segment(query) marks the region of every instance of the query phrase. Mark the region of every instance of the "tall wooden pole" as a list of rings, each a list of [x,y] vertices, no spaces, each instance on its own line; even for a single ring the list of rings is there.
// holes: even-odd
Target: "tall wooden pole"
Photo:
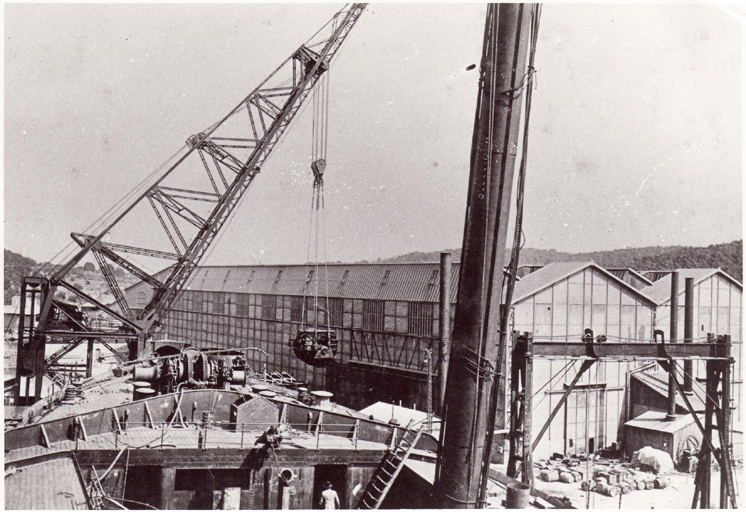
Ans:
[[[442,508],[476,508],[485,441],[491,390],[498,347],[501,297],[505,277],[503,271],[521,110],[521,91],[526,78],[526,61],[530,32],[531,6],[524,4],[488,4],[478,101],[474,130],[469,189],[457,303],[451,340],[452,346],[449,364],[438,473],[436,485]]]

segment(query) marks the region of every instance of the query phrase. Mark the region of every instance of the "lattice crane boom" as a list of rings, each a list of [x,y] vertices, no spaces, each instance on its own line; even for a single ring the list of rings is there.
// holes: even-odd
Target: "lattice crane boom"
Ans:
[[[39,321],[26,317],[19,328],[19,375],[40,375],[43,366],[45,341],[55,312],[55,293],[59,285],[90,304],[90,297],[63,279],[91,252],[118,308],[98,308],[130,330],[124,337],[137,338],[139,352],[170,309],[253,181],[323,74],[327,70],[367,4],[350,4],[340,11],[310,40],[302,45],[220,121],[187,139],[186,145],[165,170],[125,208],[95,234],[73,233],[72,238],[81,248],[48,278],[30,278],[24,281],[21,296],[40,297]],[[130,309],[113,269],[115,265],[154,288],[150,300],[139,310]],[[134,259],[143,257],[169,260],[174,263],[156,276]],[[127,237],[134,232],[149,235],[135,243]],[[138,229],[127,231],[125,226],[132,217]],[[69,342],[78,344],[78,337],[69,336]],[[92,332],[90,339],[108,334]],[[38,377],[36,398],[41,390]]]

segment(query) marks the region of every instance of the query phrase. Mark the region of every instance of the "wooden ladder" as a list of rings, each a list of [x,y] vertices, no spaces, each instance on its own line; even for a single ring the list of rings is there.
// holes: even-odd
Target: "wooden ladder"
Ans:
[[[367,487],[357,504],[357,509],[378,509],[394,482],[420,437],[424,427],[420,427],[417,431],[405,429],[399,441],[393,449],[388,450],[381,464],[371,477]]]

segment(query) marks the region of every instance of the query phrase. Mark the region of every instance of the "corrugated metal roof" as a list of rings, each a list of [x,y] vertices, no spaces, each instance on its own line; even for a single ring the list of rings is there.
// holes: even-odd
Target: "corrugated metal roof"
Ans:
[[[629,268],[607,268],[606,270],[614,275],[618,278],[633,285],[636,289],[642,289],[652,285],[652,281],[633,269]]]
[[[516,304],[530,297],[556,283],[590,267],[598,271],[647,302],[651,302],[651,299],[628,283],[622,280],[593,262],[555,262],[547,265],[527,275],[516,282],[514,293],[513,303]]]
[[[650,390],[655,393],[664,398],[668,396],[668,373],[660,371],[658,372],[641,372],[630,375],[632,379],[636,379],[646,386]],[[692,395],[688,395],[689,400],[695,411],[704,411],[705,405],[700,396],[705,392],[701,391]],[[686,410],[687,406],[682,397],[677,392],[676,397],[676,405]]]
[[[628,427],[634,427],[649,430],[668,433],[675,433],[691,425],[695,420],[690,414],[677,416],[674,420],[666,420],[666,413],[651,410],[646,412],[624,424]],[[704,416],[699,415],[702,421]]]
[[[437,302],[440,292],[439,263],[390,263],[344,264],[335,263],[319,267],[318,272],[321,278],[319,294],[325,295],[328,282],[328,296],[355,299],[374,299],[419,302]],[[314,275],[309,283],[309,272],[315,268],[305,265],[273,265],[269,266],[210,266],[198,268],[186,288],[190,290],[259,294],[300,295],[311,294],[318,276]],[[664,303],[670,292],[670,275],[641,290],[613,274],[621,269],[607,270],[592,262],[555,262],[537,269],[521,278],[516,284],[513,302],[518,303],[555,283],[587,268],[592,267],[646,301],[660,304],[661,297],[665,294]],[[688,277],[699,276],[699,281],[717,271],[740,286],[739,282],[720,270],[712,269],[687,269],[680,272]],[[458,287],[460,263],[452,263],[451,276],[451,302],[456,303]],[[137,303],[136,294],[143,290],[150,296],[151,290],[146,284],[141,283],[126,289],[128,301],[133,305]],[[648,280],[633,269],[622,269],[626,273],[633,275],[643,283]],[[682,277],[680,286],[684,286]]]
[[[59,510],[88,509],[84,490],[71,457],[61,457],[52,460],[16,469],[15,473],[6,476],[4,481],[5,503],[5,508],[13,510]]]
[[[713,275],[718,274],[742,288],[742,284],[721,269],[679,269],[679,281],[678,286],[680,294],[684,293],[686,278],[693,278],[695,287],[700,282],[708,278]],[[671,272],[667,275],[655,281],[653,285],[644,289],[644,293],[650,297],[658,306],[671,300]]]
[[[356,299],[398,300],[416,302],[438,302],[440,292],[440,263],[377,263],[373,264],[332,264],[321,266],[316,270],[313,266],[298,265],[246,266],[218,266],[200,267],[196,270],[186,289],[191,290],[260,294],[299,295],[311,294],[318,282],[319,294],[326,295],[327,283],[329,296]],[[452,263],[451,274],[451,303],[456,301],[460,263]],[[126,293],[131,304],[135,304],[137,292],[144,291],[150,296],[151,291],[149,287],[141,283],[127,289]],[[309,281],[309,274],[312,270],[314,274]]]

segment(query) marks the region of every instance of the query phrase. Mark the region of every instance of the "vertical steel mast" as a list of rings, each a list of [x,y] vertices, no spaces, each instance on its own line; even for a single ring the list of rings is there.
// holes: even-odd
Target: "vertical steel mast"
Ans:
[[[335,56],[367,4],[351,4],[341,10],[307,42],[301,46],[221,120],[186,140],[186,145],[151,183],[142,189],[126,207],[102,221],[101,228],[92,233],[73,233],[72,238],[81,248],[47,277],[23,278],[21,300],[39,301],[38,321],[22,307],[19,329],[17,377],[18,399],[22,375],[27,378],[26,400],[32,402],[41,396],[42,378],[52,364],[73,348],[87,341],[91,351],[93,340],[104,342],[108,339],[137,341],[137,352],[142,352],[148,339],[169,310],[235,208],[322,75],[327,72]],[[116,301],[116,306],[106,307],[66,280],[66,275],[90,253],[96,258],[100,272]],[[85,303],[93,306],[122,327],[113,332],[93,328],[79,319],[67,318],[63,330],[59,328],[61,302],[54,300],[57,288],[63,288]],[[150,300],[137,312],[131,310],[113,271],[117,266],[148,284],[153,290]],[[138,258],[163,259],[173,264],[156,278]],[[64,347],[45,360],[45,346],[51,338]],[[30,378],[35,378],[34,392],[30,390]]]
[[[470,178],[457,304],[455,314],[440,452],[437,488],[442,508],[474,508],[478,506],[478,496],[492,383],[496,382],[494,365],[498,351],[500,303],[505,276],[503,272],[515,161],[517,153],[521,105],[521,93],[526,82],[526,57],[529,44],[531,9],[527,4],[488,4],[477,106],[472,147]]]

